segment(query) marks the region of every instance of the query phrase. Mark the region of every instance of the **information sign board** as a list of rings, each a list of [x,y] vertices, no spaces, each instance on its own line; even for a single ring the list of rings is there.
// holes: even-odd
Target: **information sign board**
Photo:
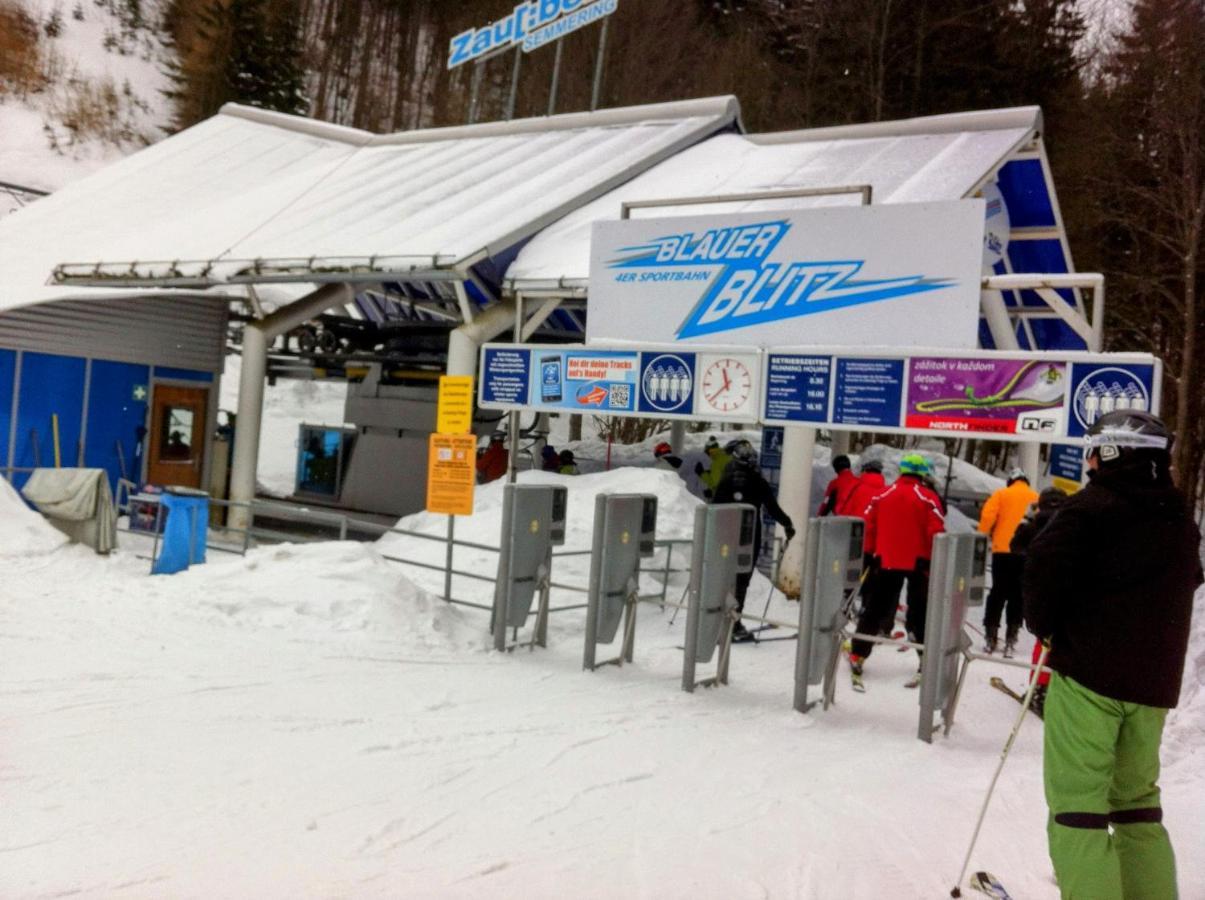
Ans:
[[[442,375],[439,380],[437,408],[437,432],[443,434],[466,434],[472,431],[473,401],[473,376],[454,376]]]
[[[475,483],[475,458],[476,438],[472,434],[458,435],[432,433],[429,438],[426,511],[452,515],[471,515],[473,511],[473,498]]]
[[[758,417],[762,365],[759,352],[742,349],[700,348],[685,352],[678,347],[650,345],[636,349],[600,346],[516,345],[492,344],[482,347],[479,405],[490,409],[568,410],[576,413],[664,418],[699,418],[711,421],[755,422]]]

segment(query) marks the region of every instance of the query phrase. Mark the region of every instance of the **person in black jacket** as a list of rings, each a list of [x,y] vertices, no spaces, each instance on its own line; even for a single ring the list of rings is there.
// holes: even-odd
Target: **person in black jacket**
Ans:
[[[1025,620],[1032,633],[1050,643],[1049,665],[1054,670],[1045,705],[1044,773],[1050,854],[1063,897],[1103,899],[1176,897],[1175,866],[1170,840],[1160,821],[1159,752],[1166,711],[1177,704],[1188,640],[1194,590],[1202,583],[1198,533],[1185,497],[1174,486],[1170,471],[1171,434],[1157,417],[1137,410],[1120,410],[1103,415],[1090,429],[1086,440],[1090,483],[1063,505],[1029,546],[1023,576]]]
[[[1027,551],[1034,538],[1046,527],[1068,496],[1064,491],[1056,487],[1049,487],[1040,492],[1038,500],[1017,527],[1010,543],[1010,553],[1016,560],[1018,589],[1022,580]],[[1044,705],[1050,677],[1046,670],[1037,674],[1038,682],[1031,700],[1031,709],[1041,718],[1044,714]],[[1041,642],[1035,642],[1033,649],[1032,660],[1036,664],[1040,658],[1042,647]]]
[[[724,451],[732,458],[713,494],[712,503],[746,503],[756,507],[753,561],[755,568],[761,542],[762,507],[783,527],[788,543],[795,534],[791,519],[779,506],[772,488],[762,475],[757,464],[756,452],[748,440],[736,440],[727,445]],[[737,575],[735,589],[738,612],[743,610],[748,588],[752,578],[752,570]],[[752,636],[739,619],[733,628],[733,641],[751,640]]]

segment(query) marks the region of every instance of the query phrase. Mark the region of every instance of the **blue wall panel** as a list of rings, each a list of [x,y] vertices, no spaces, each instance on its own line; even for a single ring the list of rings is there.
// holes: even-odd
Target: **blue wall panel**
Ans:
[[[17,351],[0,349],[0,467],[8,466],[8,457],[9,437],[12,414],[12,395],[16,364]]]
[[[86,364],[84,359],[28,352],[22,358],[14,464],[18,467],[54,466],[52,415],[58,414],[62,465],[76,466],[82,423],[82,405]],[[19,485],[24,484],[25,476],[14,480]]]
[[[161,366],[156,366],[154,372],[156,378],[163,379],[172,379],[205,382],[213,382],[214,378],[212,373],[200,371],[174,368]]]
[[[1054,212],[1040,161],[1035,159],[1009,161],[998,173],[997,182],[1007,204],[1011,228],[1053,226],[1055,222]]]
[[[147,408],[147,396],[140,400],[133,398],[136,385],[149,388],[150,370],[146,365],[94,360],[91,368],[85,449],[85,466],[107,469],[111,487],[115,492],[117,478],[122,475],[122,460],[124,455],[125,477],[141,485],[142,460],[139,433],[144,426]],[[121,454],[116,450],[120,442]]]

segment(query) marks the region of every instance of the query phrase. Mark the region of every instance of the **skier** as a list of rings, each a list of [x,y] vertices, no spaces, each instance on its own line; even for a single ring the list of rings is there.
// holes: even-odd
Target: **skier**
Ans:
[[[859,479],[852,471],[849,456],[839,455],[832,459],[831,465],[836,476],[830,481],[825,490],[824,497],[818,509],[818,516],[851,514],[849,500],[857,487]]]
[[[1031,505],[1038,500],[1038,494],[1032,488],[1023,469],[1015,468],[1009,473],[1006,487],[993,492],[983,507],[978,526],[980,532],[990,536],[992,555],[992,585],[985,607],[985,653],[992,654],[997,649],[999,626],[1002,612],[1006,609],[1007,623],[1004,657],[1013,657],[1022,617],[1019,561],[1011,554],[1010,545],[1015,532]]]
[[[476,469],[480,483],[487,483],[505,475],[507,470],[509,455],[504,443],[505,434],[501,432],[494,432],[490,437],[487,447],[479,451],[476,460]]]
[[[549,444],[545,444],[541,451],[541,470],[544,471],[554,472],[558,471],[560,464],[559,455],[555,448]]]
[[[705,473],[701,476],[704,484],[704,493],[707,498],[711,498],[719,484],[731,459],[730,454],[721,448],[716,437],[710,436],[706,444],[704,450],[709,459],[709,464]]]
[[[558,458],[559,462],[558,473],[564,475],[575,475],[580,474],[572,450],[565,449],[560,451]]]
[[[1063,898],[1176,898],[1175,865],[1170,839],[1160,820],[1159,752],[1166,711],[1177,704],[1187,647],[1194,590],[1203,582],[1198,548],[1201,539],[1185,497],[1175,488],[1170,471],[1171,434],[1159,418],[1139,410],[1118,410],[1101,416],[1090,428],[1086,439],[1090,484],[1066,501],[1028,548],[1023,584],[1026,625],[1038,638],[1049,641],[1052,676],[1045,705],[1044,772],[1050,854]]]
[[[870,501],[886,489],[886,483],[882,473],[883,469],[882,463],[878,460],[865,460],[860,464],[857,484],[846,502],[847,510],[844,515],[856,516],[865,520]]]
[[[687,490],[693,495],[701,499],[705,499],[703,477],[707,472],[711,459],[703,452],[690,452],[680,456],[673,454],[671,445],[667,442],[659,442],[654,449],[655,458],[676,471],[683,481]]]
[[[795,533],[791,519],[778,505],[773,489],[761,474],[757,464],[757,454],[750,442],[742,439],[730,443],[726,449],[731,460],[712,497],[712,503],[745,503],[755,507],[755,530],[753,542],[753,563],[755,568],[761,541],[762,507],[783,527],[788,543]],[[738,612],[743,611],[748,588],[752,578],[752,571],[737,574],[735,592]],[[738,618],[733,630],[733,640],[737,642],[752,640],[753,636]]]
[[[924,484],[923,478],[930,470],[927,460],[919,454],[907,454],[899,461],[900,477],[889,487],[871,500],[866,509],[866,545],[872,557],[871,570],[873,574],[858,623],[858,631],[865,634],[889,634],[901,590],[906,582],[908,605],[905,626],[910,642],[923,642],[924,636],[930,559],[933,537],[946,529],[940,498]],[[856,638],[851,644],[849,659],[856,687],[860,685],[865,660],[871,653],[873,642]],[[917,675],[906,685],[912,687],[919,685],[919,665]]]
[[[1068,495],[1057,487],[1048,487],[1041,492],[1036,503],[1016,529],[1010,547],[1010,552],[1018,564],[1018,588],[1021,583],[1028,548],[1032,541],[1046,526]],[[1040,718],[1044,715],[1045,697],[1050,677],[1048,672],[1038,672],[1038,683],[1031,700],[1031,707]],[[1032,662],[1036,663],[1040,657],[1042,646],[1040,642],[1035,642],[1032,655]]]

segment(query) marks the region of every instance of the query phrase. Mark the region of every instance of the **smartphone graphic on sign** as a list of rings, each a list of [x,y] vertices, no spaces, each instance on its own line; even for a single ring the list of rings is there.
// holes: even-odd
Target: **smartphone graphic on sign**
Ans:
[[[541,358],[541,401],[545,403],[557,403],[563,400],[561,366],[562,362],[561,357],[557,356],[546,356]]]

